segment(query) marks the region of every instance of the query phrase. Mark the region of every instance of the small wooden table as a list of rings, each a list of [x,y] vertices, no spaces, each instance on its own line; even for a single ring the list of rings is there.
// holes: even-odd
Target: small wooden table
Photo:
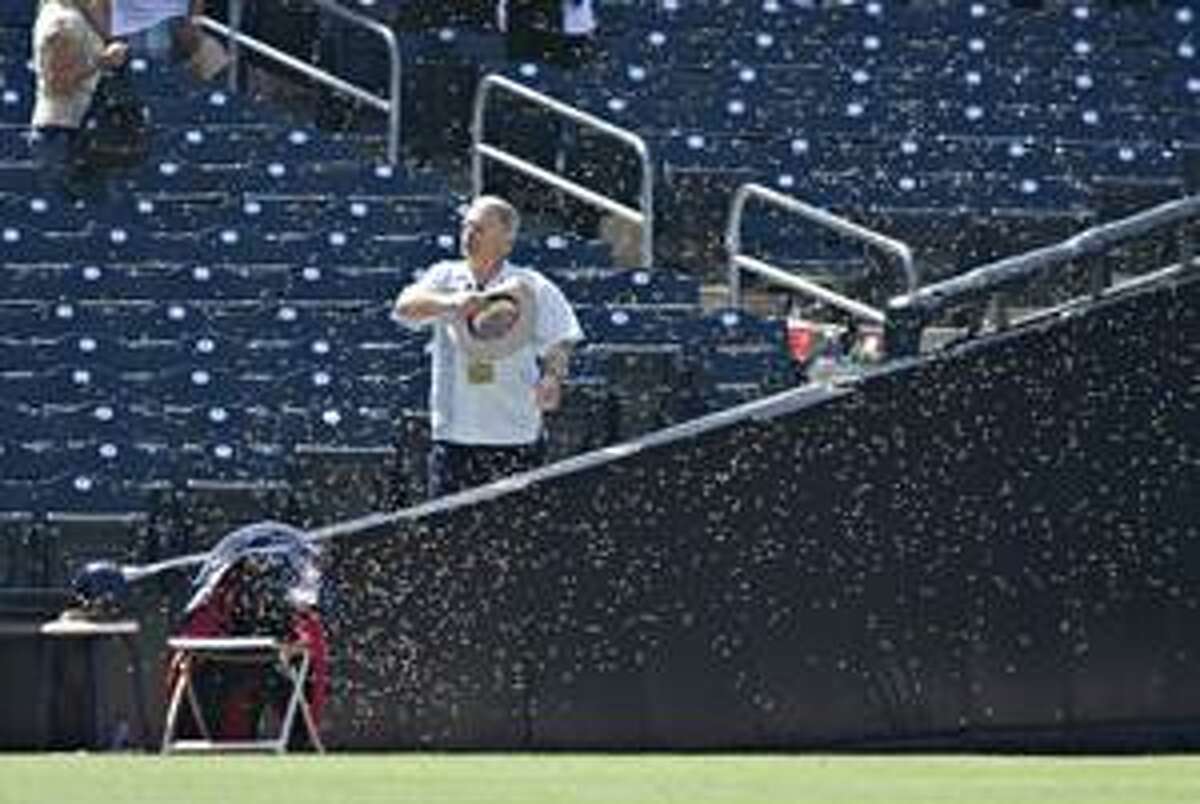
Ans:
[[[124,646],[131,669],[131,699],[134,706],[135,726],[143,748],[149,748],[147,709],[141,653],[139,644],[140,624],[134,620],[98,621],[61,617],[51,621],[0,622],[0,637],[38,639],[42,680],[39,705],[44,730],[48,732],[51,712],[58,693],[52,685],[50,642],[57,640],[83,640],[86,646],[86,670],[89,704],[89,740],[93,749],[107,747],[100,732],[105,700],[104,689],[100,676],[98,649],[102,640],[117,639]],[[42,734],[42,743],[49,744],[49,734]]]

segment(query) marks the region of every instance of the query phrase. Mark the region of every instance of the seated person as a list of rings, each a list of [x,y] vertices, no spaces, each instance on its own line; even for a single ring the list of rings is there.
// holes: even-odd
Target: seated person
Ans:
[[[178,636],[196,638],[243,636],[272,637],[308,646],[311,664],[305,694],[317,728],[329,693],[328,645],[318,609],[320,573],[316,563],[318,548],[298,529],[275,522],[259,522],[239,529],[220,540],[192,583],[193,590]],[[193,682],[214,740],[255,740],[259,720],[266,706],[273,706],[277,715],[283,711],[291,691],[278,676],[260,665],[221,664],[208,662],[193,669]],[[198,728],[187,706],[180,708],[177,735],[197,735]],[[180,656],[171,656],[167,689],[173,689],[178,676]],[[293,741],[302,741],[305,730],[294,729]]]

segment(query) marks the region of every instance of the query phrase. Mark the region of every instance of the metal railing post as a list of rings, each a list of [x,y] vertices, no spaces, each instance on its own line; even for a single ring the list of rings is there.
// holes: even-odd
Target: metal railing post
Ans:
[[[485,79],[478,84],[474,101],[471,128],[472,145],[470,154],[471,166],[472,197],[477,197],[482,194],[484,185],[484,158],[479,147],[484,138],[485,116],[487,101],[492,84]]]
[[[656,223],[654,209],[654,166],[643,141],[642,146],[643,150],[638,152],[642,162],[642,180],[641,205],[643,217],[640,247],[640,256],[643,267],[650,267],[654,261],[654,236]]]
[[[378,31],[384,38],[389,50],[390,80],[388,152],[388,164],[397,165],[400,159],[400,138],[402,127],[402,68],[399,42],[395,33],[388,27]]]
[[[1149,233],[1159,228],[1179,224],[1188,219],[1200,216],[1200,195],[1167,202],[1118,220],[1094,226],[1061,242],[984,265],[894,298],[888,306],[915,305],[931,311],[938,310],[969,297],[975,297],[1083,257],[1104,252],[1114,245]]]
[[[236,35],[230,38],[229,47],[230,64],[228,72],[228,86],[231,92],[239,91],[240,75],[240,62],[241,56],[239,40],[242,31],[243,15],[244,9],[243,0],[230,0],[229,11],[229,27]]]
[[[244,0],[231,0],[229,10],[229,24],[225,25],[205,16],[197,17],[196,22],[205,28],[228,39],[230,52],[229,85],[231,91],[237,91],[240,80],[240,52],[243,47],[268,58],[338,92],[348,95],[388,114],[388,160],[393,165],[399,163],[402,104],[402,64],[398,37],[389,27],[378,21],[345,8],[333,0],[311,0],[314,4],[346,22],[368,30],[383,40],[390,56],[389,97],[385,99],[244,33],[242,29]]]
[[[919,279],[910,246],[792,197],[755,183],[747,183],[738,188],[732,201],[725,237],[729,263],[728,278],[732,307],[741,305],[741,272],[748,270],[786,288],[813,297],[862,319],[884,324],[886,316],[883,311],[834,291],[775,266],[742,253],[741,225],[747,203],[753,198],[758,198],[851,239],[866,243],[894,256],[900,261],[910,293],[918,287]]]
[[[652,267],[654,251],[654,231],[653,194],[654,168],[645,140],[636,134],[497,74],[490,74],[482,79],[476,92],[472,121],[471,175],[473,196],[483,193],[483,171],[485,158],[493,160],[560,190],[590,205],[641,226],[640,259],[642,267]],[[639,201],[640,210],[635,210],[609,197],[556,174],[485,141],[485,118],[487,103],[493,89],[500,89],[544,108],[577,124],[591,128],[626,144],[635,151],[641,163],[642,173]]]
[[[888,303],[888,324],[897,326],[897,341],[911,342],[913,328],[919,338],[920,329],[938,313],[955,304],[999,292],[1013,284],[1090,257],[1102,255],[1118,244],[1152,233],[1164,227],[1183,225],[1200,215],[1200,194],[1166,202],[1118,220],[1094,226],[1063,241],[999,260],[893,298]],[[1147,277],[1136,277],[1107,287],[1111,289],[1136,286],[1145,282]],[[1174,270],[1188,270],[1193,267],[1186,261],[1154,274],[1163,275]],[[1093,293],[1103,292],[1093,287]]]

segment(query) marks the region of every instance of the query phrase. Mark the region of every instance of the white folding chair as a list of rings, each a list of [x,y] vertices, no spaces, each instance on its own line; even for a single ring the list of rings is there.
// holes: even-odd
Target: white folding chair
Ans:
[[[201,752],[217,751],[285,753],[299,712],[314,750],[323,754],[324,749],[304,691],[310,668],[310,653],[306,645],[270,638],[253,637],[201,638],[178,637],[167,639],[179,662],[179,671],[171,692],[162,739],[162,753]],[[277,672],[290,683],[288,700],[281,717],[278,736],[249,740],[215,740],[203,713],[193,681],[193,672],[204,662],[258,664]],[[201,735],[201,739],[180,739],[176,737],[177,721],[185,697]]]

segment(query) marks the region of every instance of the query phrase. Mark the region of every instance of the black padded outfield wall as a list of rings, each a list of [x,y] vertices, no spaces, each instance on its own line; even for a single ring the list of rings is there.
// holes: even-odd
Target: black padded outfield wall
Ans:
[[[662,748],[1035,744],[1082,747],[1100,736],[1121,745],[1200,744],[1200,281],[1112,301],[863,382],[830,400],[764,420],[724,426],[463,508],[333,541],[328,603],[338,651],[330,740],[345,747]]]

